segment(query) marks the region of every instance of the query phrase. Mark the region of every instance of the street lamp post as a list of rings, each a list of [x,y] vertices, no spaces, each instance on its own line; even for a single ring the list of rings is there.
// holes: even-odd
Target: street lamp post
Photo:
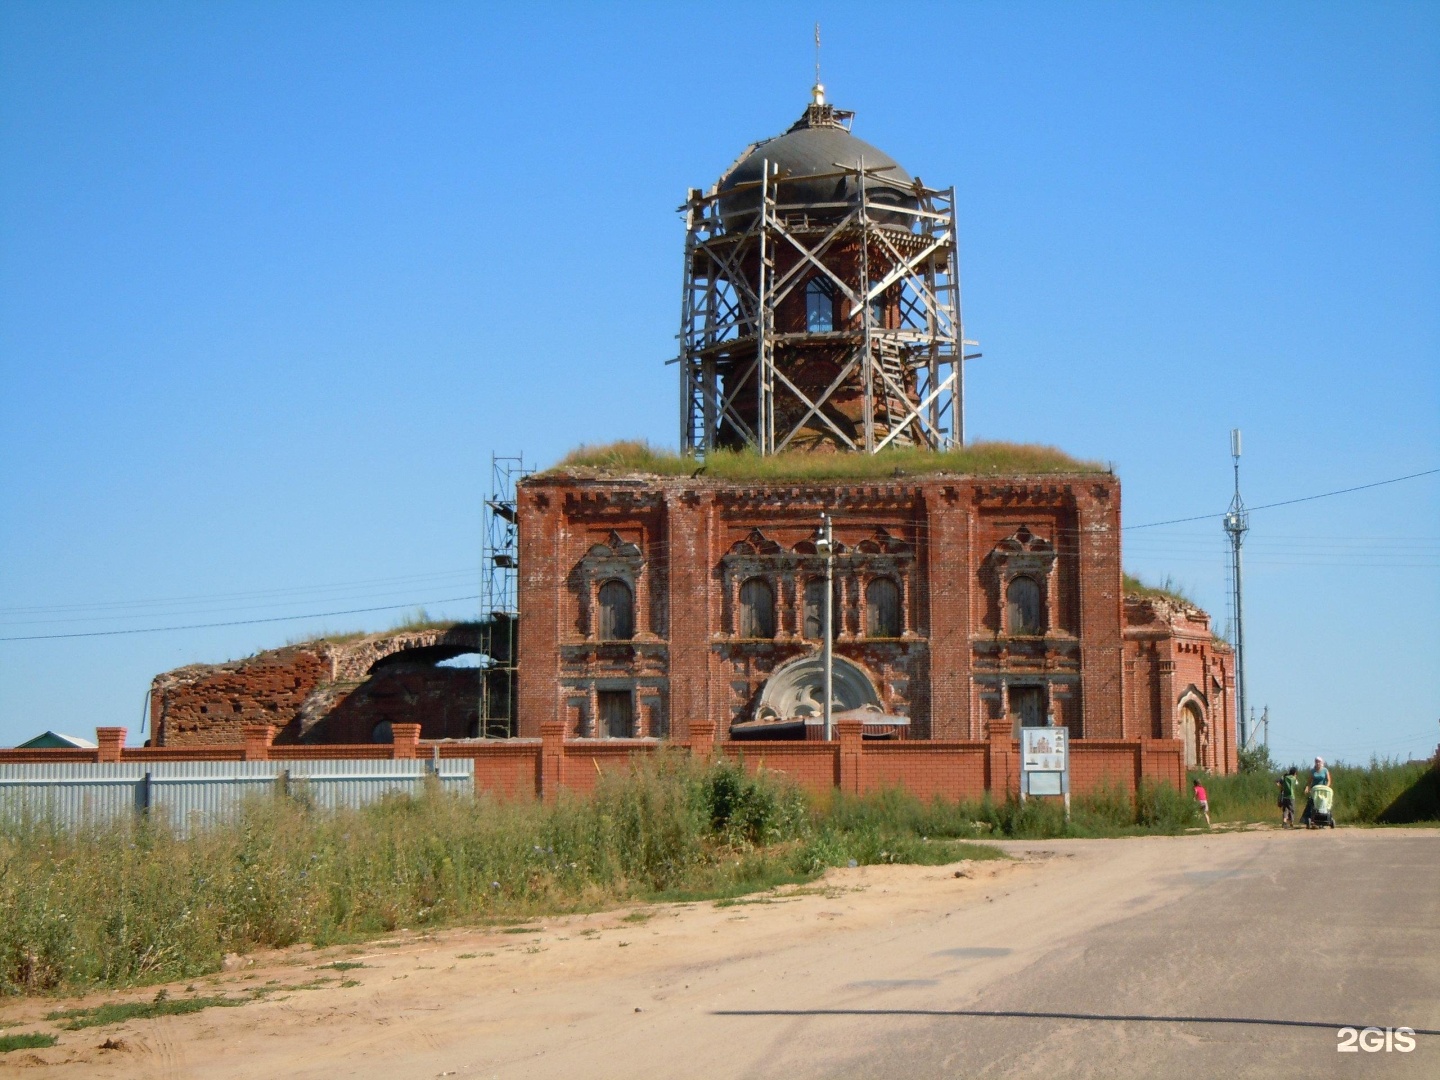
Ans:
[[[832,741],[833,653],[832,643],[833,611],[833,539],[830,515],[821,513],[822,529],[816,541],[816,550],[825,558],[824,592],[822,612],[823,720],[823,737],[826,742]]]

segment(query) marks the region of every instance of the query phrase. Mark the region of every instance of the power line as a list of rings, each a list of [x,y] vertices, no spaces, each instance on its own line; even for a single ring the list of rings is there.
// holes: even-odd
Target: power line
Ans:
[[[476,600],[479,595],[471,595],[409,603],[295,615],[211,623],[87,632],[5,637],[0,637],[1,642],[66,639],[153,633],[271,623],[400,609],[410,607]]]
[[[0,608],[0,616],[103,609],[168,606],[273,597],[303,593],[323,592],[332,590],[345,591],[375,586],[432,581],[473,574],[473,568],[460,568],[417,574],[334,583],[285,587],[145,600],[95,601],[79,604],[10,607]]]
[[[1399,477],[1313,495],[1246,508],[1251,512],[1306,502],[1369,489],[1440,473],[1440,467]],[[1123,530],[1134,530],[1220,518],[1225,515],[1212,513],[1208,514],[1137,525],[1122,526]]]

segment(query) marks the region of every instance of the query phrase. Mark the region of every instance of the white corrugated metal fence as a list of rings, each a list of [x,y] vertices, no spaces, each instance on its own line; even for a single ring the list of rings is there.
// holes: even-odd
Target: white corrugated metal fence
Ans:
[[[323,808],[358,807],[393,792],[419,795],[428,777],[433,777],[445,792],[470,795],[474,792],[474,760],[464,759],[358,759],[87,763],[0,763],[0,814],[41,817],[67,825],[101,822],[137,812],[165,816],[178,831],[217,821],[234,812],[247,796],[282,790]]]

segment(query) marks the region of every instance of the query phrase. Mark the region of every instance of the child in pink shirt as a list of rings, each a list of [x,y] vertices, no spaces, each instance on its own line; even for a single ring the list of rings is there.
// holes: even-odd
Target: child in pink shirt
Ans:
[[[1206,822],[1208,828],[1211,825],[1208,808],[1208,799],[1206,790],[1197,779],[1193,784],[1195,797],[1199,804],[1201,810]]]

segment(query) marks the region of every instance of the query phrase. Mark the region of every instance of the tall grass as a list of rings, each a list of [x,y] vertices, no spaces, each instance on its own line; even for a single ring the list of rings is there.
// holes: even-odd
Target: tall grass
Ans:
[[[554,805],[468,800],[431,792],[418,799],[394,798],[360,810],[326,812],[279,795],[249,801],[234,820],[181,839],[159,823],[128,821],[77,832],[42,821],[11,818],[0,824],[0,994],[112,986],[192,977],[218,968],[224,953],[308,941],[322,944],[455,921],[518,918],[665,895],[730,895],[816,874],[832,861],[872,861],[867,848],[829,837],[817,846],[816,818],[802,792],[770,775],[749,777],[733,764],[698,765],[683,755],[660,754],[620,776],[606,775],[591,798],[565,797]]]
[[[1194,824],[1194,802],[1167,788],[1144,789],[1138,799],[1117,791],[1076,798],[1070,823],[1053,802],[923,802],[901,791],[814,799],[773,773],[748,774],[734,762],[698,763],[681,753],[660,753],[621,774],[606,774],[590,797],[565,797],[552,805],[461,799],[433,790],[418,798],[396,797],[359,810],[321,811],[281,794],[254,798],[233,820],[180,838],[160,823],[140,820],[70,831],[36,819],[0,820],[0,994],[49,992],[190,978],[219,969],[224,954],[309,941],[320,945],[448,923],[515,920],[636,900],[731,897],[784,882],[804,881],[832,866],[902,863],[934,864],[1001,854],[971,840],[992,837],[1092,836],[1180,830]]]
[[[718,450],[707,454],[702,465],[705,477],[730,480],[802,480],[881,479],[910,475],[955,474],[960,475],[1082,473],[1107,472],[1106,465],[1075,458],[1054,447],[994,441],[974,443],[961,449],[940,452],[906,447],[887,449],[875,455],[799,451],[763,456],[751,451]],[[568,453],[550,473],[590,472],[615,474],[634,473],[661,476],[687,476],[703,470],[700,461],[642,441],[622,441],[600,446],[582,446]]]
[[[1335,794],[1334,814],[1338,824],[1403,824],[1440,821],[1440,775],[1434,763],[1423,761],[1401,762],[1374,758],[1365,766],[1339,762],[1329,765]],[[1277,781],[1284,769],[1278,767],[1268,770],[1245,772],[1223,777],[1205,776],[1202,780],[1209,796],[1212,821],[1279,822]],[[1309,765],[1298,767],[1296,822],[1304,808],[1304,788],[1309,782]]]

